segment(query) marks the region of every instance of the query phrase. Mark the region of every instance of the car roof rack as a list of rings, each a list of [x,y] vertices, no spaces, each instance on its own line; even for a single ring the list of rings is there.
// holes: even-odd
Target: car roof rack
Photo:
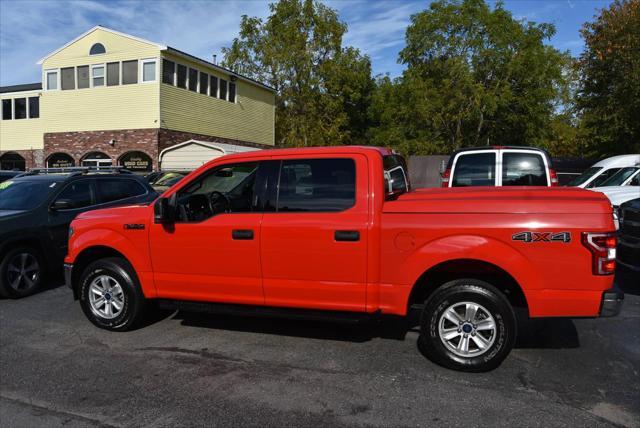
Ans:
[[[106,173],[129,174],[133,174],[132,172],[121,166],[113,166],[97,167],[93,166],[91,167],[71,167],[49,168],[34,168],[23,174],[20,176],[29,176],[43,174],[70,174],[71,176],[88,174],[89,173]]]

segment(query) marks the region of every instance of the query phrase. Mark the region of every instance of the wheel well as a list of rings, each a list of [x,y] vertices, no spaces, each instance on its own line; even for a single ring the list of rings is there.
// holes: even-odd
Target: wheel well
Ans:
[[[458,259],[441,263],[424,272],[416,282],[413,287],[409,300],[408,306],[410,309],[412,305],[423,304],[426,299],[441,285],[452,280],[464,278],[472,278],[486,281],[499,289],[507,298],[513,307],[516,307],[528,309],[526,299],[521,287],[513,277],[501,268],[490,263],[478,260],[470,259]]]
[[[126,258],[123,254],[112,248],[104,246],[93,246],[95,247],[90,247],[82,251],[76,258],[73,265],[72,277],[72,281],[74,292],[74,296],[77,300],[77,289],[80,276],[89,264],[96,260],[109,257],[119,257],[126,260]]]
[[[46,252],[41,241],[36,238],[27,238],[23,239],[19,239],[15,240],[5,243],[0,249],[0,262],[3,258],[9,251],[19,246],[29,246],[34,248],[39,254],[43,260],[47,268],[50,268],[51,266],[50,260],[45,256]]]

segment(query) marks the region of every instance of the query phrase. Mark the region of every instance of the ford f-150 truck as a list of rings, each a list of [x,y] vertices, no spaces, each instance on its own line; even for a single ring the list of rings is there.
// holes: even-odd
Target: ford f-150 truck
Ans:
[[[611,206],[604,195],[582,189],[526,187],[495,188],[479,187],[411,190],[404,159],[390,150],[370,147],[280,149],[222,156],[191,173],[152,204],[83,212],[72,224],[64,277],[91,323],[108,330],[127,330],[135,326],[153,301],[178,308],[282,316],[354,320],[379,315],[408,316],[420,310],[420,345],[430,359],[449,368],[470,371],[492,370],[508,355],[516,340],[516,308],[521,308],[531,317],[592,317],[617,315],[624,297],[613,285],[616,238]]]

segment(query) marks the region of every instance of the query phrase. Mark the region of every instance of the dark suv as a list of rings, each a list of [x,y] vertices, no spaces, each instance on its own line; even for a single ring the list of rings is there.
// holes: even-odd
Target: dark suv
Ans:
[[[119,205],[149,203],[156,198],[157,194],[144,178],[122,169],[94,170],[87,168],[43,169],[31,171],[17,178],[0,183],[0,296],[15,298],[22,297],[36,292],[42,284],[46,274],[61,270],[67,247],[69,225],[76,215],[85,211]]]

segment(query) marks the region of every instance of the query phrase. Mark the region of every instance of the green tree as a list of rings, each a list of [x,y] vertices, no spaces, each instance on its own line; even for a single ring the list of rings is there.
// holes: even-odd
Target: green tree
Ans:
[[[582,113],[584,130],[583,139],[590,155],[608,155],[640,152],[640,0],[615,0],[608,9],[603,9],[593,22],[587,23],[581,28],[586,47],[580,58],[581,81],[578,99],[578,106]]]
[[[372,120],[375,126],[370,133],[372,140],[379,140],[392,129],[395,143],[408,148],[408,153],[449,152],[460,147],[489,144],[538,145],[549,138],[549,127],[567,82],[566,76],[562,71],[569,65],[570,57],[545,44],[555,31],[551,24],[539,24],[515,20],[499,1],[493,9],[482,0],[439,0],[431,3],[428,9],[412,16],[411,23],[406,31],[406,46],[400,53],[399,62],[408,66],[401,78],[394,82],[386,82],[376,90],[384,93],[395,92],[397,96],[386,96],[391,102],[385,106],[375,105],[372,109]],[[374,105],[386,97],[377,93],[373,98]],[[412,111],[399,115],[385,109]]]
[[[276,89],[276,143],[286,146],[306,146],[362,143],[368,124],[367,112],[373,86],[370,61],[367,56],[362,56],[357,49],[342,46],[342,39],[347,26],[339,20],[336,11],[320,3],[309,0],[282,0],[270,5],[271,15],[264,21],[258,18],[242,16],[239,35],[229,48],[223,49],[225,65],[233,70],[270,85]]]

